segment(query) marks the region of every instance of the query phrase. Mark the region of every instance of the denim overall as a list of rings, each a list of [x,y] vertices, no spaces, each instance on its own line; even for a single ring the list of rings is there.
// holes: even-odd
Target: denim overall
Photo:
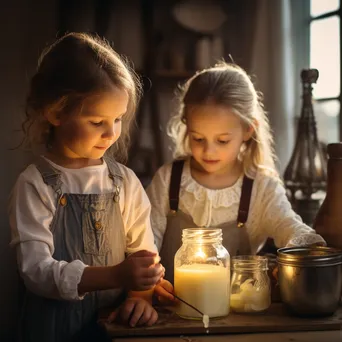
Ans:
[[[170,182],[169,195],[170,211],[167,217],[167,225],[163,240],[162,246],[160,252],[161,262],[165,268],[165,278],[173,284],[174,276],[174,256],[181,245],[182,237],[182,230],[186,228],[194,228],[198,227],[190,216],[178,209],[180,186],[184,160],[178,160],[173,163]],[[243,180],[238,216],[236,221],[221,224],[214,228],[221,228],[223,235],[223,245],[228,251],[230,256],[251,254],[251,249],[248,235],[244,226],[245,222],[247,221],[250,201],[253,184],[253,180],[245,176]]]
[[[36,165],[45,183],[53,188],[57,196],[57,205],[55,215],[50,226],[54,240],[54,250],[53,258],[58,261],[72,262],[77,259],[90,266],[105,266],[116,265],[124,260],[126,242],[124,229],[119,202],[119,194],[123,179],[118,166],[115,161],[106,159],[110,176],[114,184],[114,192],[102,194],[81,194],[61,193],[60,171],[55,169],[44,159],[40,158]],[[98,341],[105,340],[104,334],[98,327],[96,323],[98,309],[116,305],[123,295],[121,289],[110,290],[97,291],[86,294],[83,300],[71,301],[51,299],[38,296],[26,290],[19,332],[20,341],[41,342]]]

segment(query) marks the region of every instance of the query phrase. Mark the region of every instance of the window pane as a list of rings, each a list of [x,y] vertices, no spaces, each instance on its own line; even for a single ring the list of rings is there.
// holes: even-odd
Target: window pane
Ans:
[[[318,69],[319,73],[319,77],[315,89],[315,98],[338,97],[340,94],[340,36],[339,32],[340,18],[336,16],[335,16],[315,21],[312,21],[310,27],[310,67]]]
[[[334,11],[339,9],[340,4],[340,0],[311,0],[311,16],[317,16],[325,13]]]
[[[337,100],[329,100],[331,101],[318,102],[314,102],[313,105],[314,112],[317,123],[317,128],[318,136],[319,140],[327,144],[340,141],[339,134],[339,122],[340,102]]]

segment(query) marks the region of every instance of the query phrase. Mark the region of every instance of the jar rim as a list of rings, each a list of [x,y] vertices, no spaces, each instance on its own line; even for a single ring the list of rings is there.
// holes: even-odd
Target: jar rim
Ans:
[[[183,242],[187,241],[191,241],[193,243],[202,243],[200,244],[207,243],[222,242],[222,229],[220,228],[185,228],[182,232],[182,238]]]
[[[222,233],[222,229],[220,228],[198,228],[195,227],[191,228],[185,228],[184,227],[183,232],[204,232],[202,233],[207,232],[218,232]]]
[[[232,268],[236,270],[247,270],[268,270],[268,258],[264,256],[250,255],[241,255],[237,256],[233,256],[232,259]]]

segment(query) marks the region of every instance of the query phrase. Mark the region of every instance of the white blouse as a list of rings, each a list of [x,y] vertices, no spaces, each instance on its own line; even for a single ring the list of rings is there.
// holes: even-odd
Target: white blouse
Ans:
[[[268,237],[273,238],[277,247],[304,245],[325,241],[311,228],[303,223],[301,219],[292,209],[286,195],[284,187],[278,180],[259,172],[258,172],[254,181],[248,218],[245,227],[248,233],[251,245],[252,253],[257,253],[264,245]],[[241,176],[235,184],[230,187],[216,190],[206,188],[195,181],[191,175],[189,158],[184,164],[179,197],[179,209],[193,218],[195,224],[200,227],[214,227],[220,224],[232,222],[237,220],[243,177]],[[169,188],[172,163],[163,166],[158,170],[147,190],[152,206],[151,221],[156,245],[160,251],[167,222],[167,215],[169,211]]]
[[[30,165],[20,174],[10,197],[9,208],[10,223],[12,234],[11,245],[16,248],[19,271],[25,283],[26,287],[36,294],[50,298],[73,300],[82,299],[78,295],[77,287],[86,266],[81,260],[76,260],[69,263],[65,261],[58,261],[52,258],[54,251],[53,236],[50,230],[50,226],[56,210],[57,196],[53,188],[45,184],[38,170],[35,165]],[[126,253],[130,254],[142,249],[157,251],[153,238],[150,222],[150,204],[147,196],[139,180],[133,171],[119,164],[124,179],[122,188],[120,192],[120,205],[126,237]],[[48,160],[55,168],[61,171],[62,193],[94,194],[109,193],[114,191],[113,182],[109,177],[108,167],[104,161],[102,165],[91,166],[80,169],[70,169],[62,167]]]

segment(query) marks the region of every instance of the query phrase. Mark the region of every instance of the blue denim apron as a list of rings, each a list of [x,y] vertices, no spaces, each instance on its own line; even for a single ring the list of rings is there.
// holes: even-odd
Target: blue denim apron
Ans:
[[[57,196],[56,212],[50,227],[53,234],[55,251],[53,255],[54,260],[70,262],[77,259],[90,266],[104,266],[115,265],[123,261],[125,257],[126,243],[125,233],[119,203],[119,197],[123,179],[119,167],[115,161],[106,159],[110,177],[114,184],[114,192],[104,194],[80,194],[62,193],[60,171],[55,169],[45,159],[41,158],[37,161],[36,166],[40,172],[45,183],[53,188]],[[100,341],[105,339],[96,323],[97,313],[99,309],[117,304],[123,295],[122,289],[116,289],[91,292],[86,295],[83,300],[71,301],[51,299],[38,296],[26,290],[20,323],[19,340],[34,342]]]

